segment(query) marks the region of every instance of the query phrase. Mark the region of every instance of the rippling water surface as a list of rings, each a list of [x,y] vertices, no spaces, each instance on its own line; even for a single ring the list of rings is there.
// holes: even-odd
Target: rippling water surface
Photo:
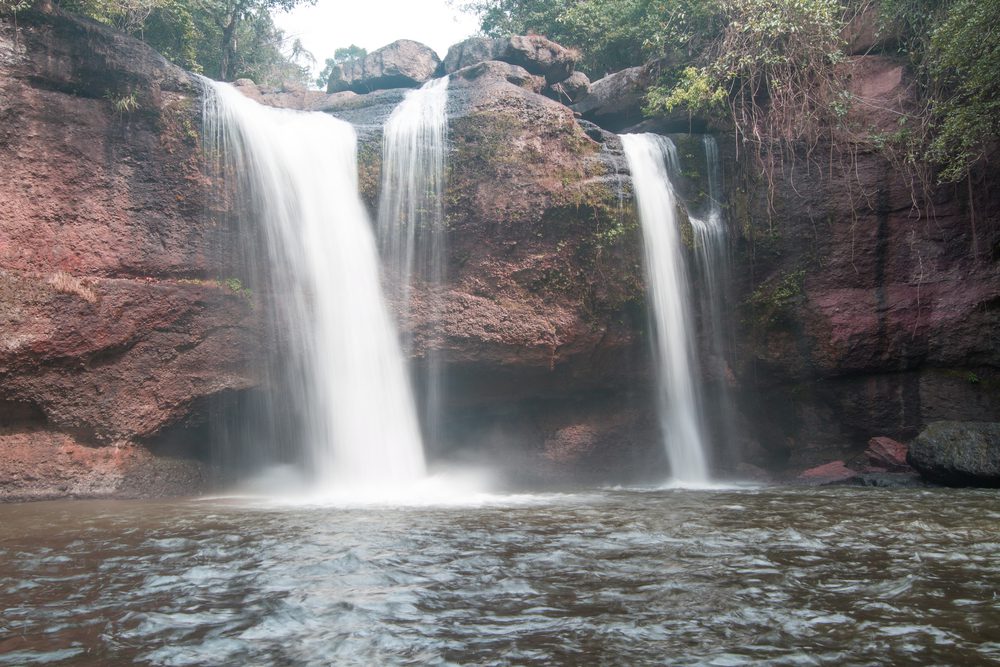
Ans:
[[[164,503],[77,501],[0,506],[0,664],[152,665],[493,664],[885,664],[892,663],[985,664],[1000,661],[1000,495],[995,491],[841,489],[722,491],[597,491],[585,494],[500,497],[461,505],[410,507],[292,507],[207,500]]]

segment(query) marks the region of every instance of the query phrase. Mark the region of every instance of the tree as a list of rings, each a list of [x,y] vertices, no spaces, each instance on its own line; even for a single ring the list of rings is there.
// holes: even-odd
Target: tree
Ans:
[[[302,3],[314,4],[315,0],[215,0],[207,2],[202,5],[215,23],[219,31],[219,46],[221,55],[218,71],[219,78],[223,80],[233,80],[239,59],[238,48],[242,28],[247,22],[259,28],[252,33],[258,37],[269,32],[276,32],[270,17],[271,12],[278,10],[287,11]]]
[[[245,76],[260,82],[303,81],[307,80],[310,54],[293,43],[287,57],[283,51],[287,39],[274,23],[271,12],[289,9],[301,3],[315,0],[59,0],[62,7],[115,27],[145,41],[180,66],[216,79],[229,80]]]
[[[354,44],[347,47],[341,47],[335,50],[333,58],[327,58],[321,71],[316,80],[317,87],[325,89],[335,68],[346,63],[364,59],[367,54],[367,50]]]

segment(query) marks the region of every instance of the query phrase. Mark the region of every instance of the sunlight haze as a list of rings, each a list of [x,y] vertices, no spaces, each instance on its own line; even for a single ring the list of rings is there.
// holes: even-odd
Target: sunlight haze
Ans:
[[[275,15],[276,24],[285,31],[289,39],[300,38],[304,47],[316,57],[315,72],[321,68],[326,58],[332,57],[335,49],[353,44],[372,51],[399,39],[412,39],[433,48],[443,60],[449,46],[477,32],[479,24],[473,15],[462,12],[444,0],[417,2],[410,0],[370,0],[360,3],[342,3],[331,0],[319,0],[314,6],[302,5],[290,12]]]

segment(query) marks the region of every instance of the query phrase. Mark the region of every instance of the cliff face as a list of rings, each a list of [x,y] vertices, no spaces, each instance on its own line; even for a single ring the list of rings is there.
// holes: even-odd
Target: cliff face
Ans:
[[[214,221],[210,182],[204,177],[198,139],[200,107],[197,82],[142,44],[87,21],[58,14],[30,13],[20,15],[17,35],[8,22],[0,22],[0,202],[0,326],[2,333],[0,357],[0,486],[7,497],[41,497],[67,494],[184,492],[200,481],[201,473],[193,462],[180,475],[174,462],[153,457],[148,448],[172,425],[196,419],[209,396],[254,385],[245,363],[258,345],[250,302],[215,280],[233,275],[227,263],[233,241]],[[28,449],[33,458],[52,462],[68,455],[95,464],[63,467],[19,465]],[[111,444],[130,455],[108,457],[91,447]],[[156,476],[162,467],[164,484],[133,484],[137,478]]]
[[[749,195],[735,193],[734,222],[743,228],[741,321],[737,358],[738,375],[744,390],[743,412],[755,427],[756,437],[776,461],[802,466],[859,453],[869,436],[883,434],[909,440],[928,422],[941,419],[992,421],[1000,417],[997,372],[1000,362],[1000,203],[996,171],[987,167],[974,174],[971,183],[925,187],[863,144],[851,144],[857,133],[843,139],[844,154],[831,161],[828,146],[822,159],[810,162],[801,158],[785,166],[770,206],[759,183]],[[898,113],[915,102],[905,63],[887,56],[855,56],[848,61],[854,104],[846,126],[871,134],[897,127]]]
[[[261,301],[237,283],[239,231],[223,222],[230,205],[203,173],[198,82],[141,45],[91,23],[57,14],[25,14],[16,42],[10,25],[0,22],[0,284],[0,487],[3,498],[190,490],[203,476],[200,467],[158,454],[207,455],[210,437],[199,429],[216,398],[238,397],[258,384],[249,362],[262,356]],[[411,320],[402,323],[414,341],[414,366],[419,376],[431,351],[445,360],[445,433],[432,454],[485,459],[528,481],[633,479],[662,474],[662,453],[653,409],[640,237],[619,140],[540,94],[538,79],[507,63],[488,63],[452,73],[446,212],[448,260],[446,287],[415,286]],[[732,141],[720,136],[734,267],[728,312],[729,374],[706,378],[733,391],[738,438],[715,453],[717,466],[733,471],[741,461],[780,471],[858,453],[873,434],[906,438],[932,419],[998,419],[1000,236],[995,176],[984,171],[971,186],[915,191],[901,172],[863,148],[844,170],[823,160],[790,160],[773,193],[737,157]],[[382,169],[380,125],[406,92],[389,90],[362,95],[261,89],[243,82],[244,93],[270,105],[326,111],[356,123],[361,135],[359,172],[362,194],[374,211]],[[854,58],[855,127],[890,128],[893,111],[912,102],[904,66],[880,55]],[[433,315],[432,299],[444,303],[443,316]]]

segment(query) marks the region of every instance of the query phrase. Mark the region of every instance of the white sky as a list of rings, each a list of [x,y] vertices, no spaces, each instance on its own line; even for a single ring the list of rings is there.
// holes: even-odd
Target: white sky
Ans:
[[[354,44],[372,51],[398,39],[412,39],[433,48],[443,60],[449,46],[477,32],[479,24],[473,15],[463,13],[443,0],[318,0],[314,6],[300,6],[290,12],[275,14],[275,21],[278,27],[284,30],[289,38],[300,38],[304,47],[316,57],[318,70],[327,58],[331,57],[336,49]]]

